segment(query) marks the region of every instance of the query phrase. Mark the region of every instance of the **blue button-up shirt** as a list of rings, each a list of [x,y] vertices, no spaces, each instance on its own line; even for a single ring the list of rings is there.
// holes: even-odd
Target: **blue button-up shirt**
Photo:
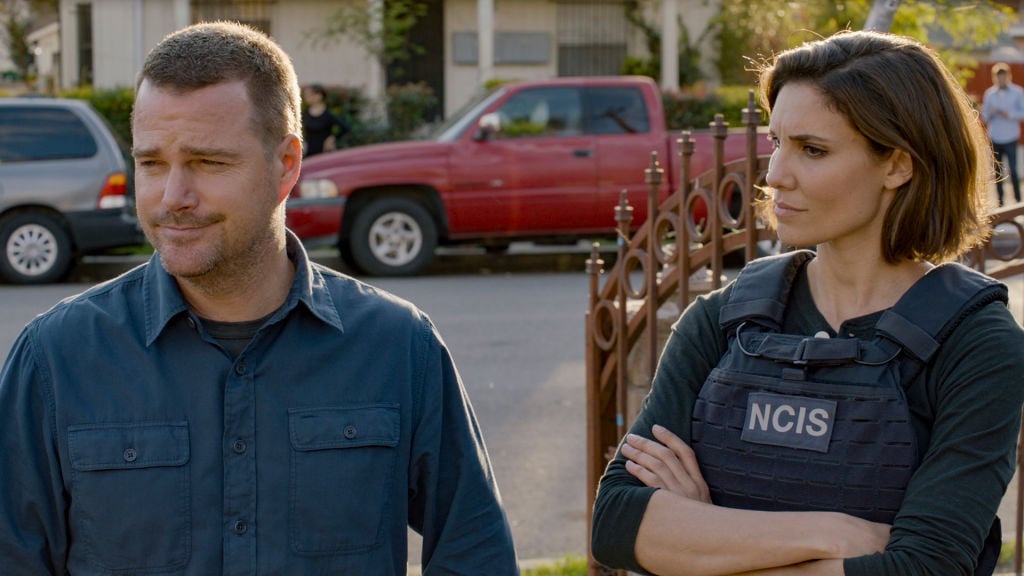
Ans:
[[[989,136],[992,142],[1001,144],[1017,142],[1020,137],[1020,122],[1024,120],[1024,88],[1010,82],[1006,87],[1001,89],[997,86],[991,86],[985,92],[983,97],[982,114],[983,119],[986,123]],[[1001,116],[996,112],[1005,112],[1007,116]]]
[[[155,255],[149,263],[64,302],[30,322],[16,341],[0,378],[0,571],[5,575],[69,574],[76,576],[122,574],[199,575],[405,575],[408,525],[423,534],[423,574],[513,575],[518,573],[510,534],[479,428],[447,349],[428,318],[407,302],[309,261],[295,238],[289,235],[289,253],[297,267],[295,281],[284,305],[267,319],[241,354],[234,358],[209,335]]]

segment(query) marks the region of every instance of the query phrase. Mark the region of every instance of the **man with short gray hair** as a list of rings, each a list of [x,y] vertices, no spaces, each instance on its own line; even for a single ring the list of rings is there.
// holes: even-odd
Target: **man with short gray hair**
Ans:
[[[156,253],[148,263],[61,303],[26,325],[9,355],[0,378],[0,570],[5,576],[74,575],[405,575],[408,526],[421,533],[424,575],[518,575],[511,537],[480,430],[449,352],[430,320],[412,304],[310,261],[297,237],[285,228],[285,202],[300,174],[302,151],[298,84],[289,57],[264,34],[236,23],[205,23],[169,35],[148,56],[138,82],[132,121],[138,216]]]

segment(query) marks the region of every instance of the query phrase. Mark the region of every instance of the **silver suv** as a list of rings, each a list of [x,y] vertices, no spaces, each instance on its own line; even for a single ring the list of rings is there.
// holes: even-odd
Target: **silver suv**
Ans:
[[[26,284],[52,282],[62,278],[81,255],[118,247],[142,244],[144,240],[135,216],[132,165],[127,154],[103,118],[85,101],[54,98],[17,97],[0,99],[0,279],[13,283]]]

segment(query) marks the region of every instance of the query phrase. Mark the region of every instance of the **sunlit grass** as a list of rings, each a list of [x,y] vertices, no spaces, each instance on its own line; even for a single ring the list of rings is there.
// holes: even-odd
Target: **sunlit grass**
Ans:
[[[580,556],[569,555],[559,560],[552,564],[524,570],[521,576],[586,576],[587,572],[587,564],[586,559]]]

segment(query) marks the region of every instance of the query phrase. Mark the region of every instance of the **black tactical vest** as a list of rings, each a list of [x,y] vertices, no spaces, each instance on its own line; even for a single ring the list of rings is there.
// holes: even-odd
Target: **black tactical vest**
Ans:
[[[784,310],[794,278],[813,252],[799,251],[753,261],[742,270],[719,317],[720,326],[729,334],[729,349],[703,385],[693,411],[692,443],[714,503],[727,507],[758,510],[838,511],[876,522],[892,523],[925,447],[918,446],[902,382],[911,382],[961,320],[978,308],[995,300],[1008,301],[1005,285],[959,264],[945,264],[934,268],[908,290],[895,306],[882,314],[875,327],[874,340],[781,334]]]

